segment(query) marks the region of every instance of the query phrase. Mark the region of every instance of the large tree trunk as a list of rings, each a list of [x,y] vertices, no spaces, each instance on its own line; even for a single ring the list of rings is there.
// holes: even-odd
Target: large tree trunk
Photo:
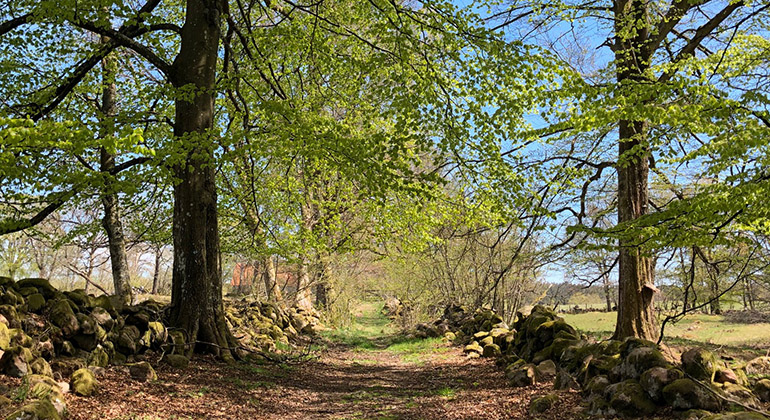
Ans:
[[[214,94],[220,32],[220,21],[225,5],[222,0],[188,0],[186,4],[186,19],[182,30],[180,51],[173,64],[172,82],[179,95],[175,103],[176,109],[174,131],[182,163],[176,164],[174,169],[178,180],[174,187],[174,206],[173,223],[174,253],[171,308],[169,314],[169,324],[186,332],[190,343],[197,343],[188,349],[188,353],[198,350],[213,353],[226,360],[232,360],[236,343],[226,323],[223,306],[214,159]]]
[[[111,153],[105,148],[100,147],[100,171],[105,174],[105,184],[101,200],[103,205],[104,214],[102,220],[102,225],[106,232],[108,239],[114,290],[114,294],[120,297],[124,304],[130,304],[133,298],[131,288],[127,254],[117,192],[113,188],[113,182],[107,173],[115,168],[115,155]],[[117,64],[113,56],[109,55],[102,60],[102,95],[101,136],[105,137],[113,134],[113,119],[116,113],[116,101],[117,91],[115,80]],[[101,43],[109,42],[108,38],[102,36]]]
[[[262,276],[266,290],[266,295],[269,301],[276,302],[281,302],[283,299],[280,287],[278,286],[277,279],[276,267],[274,262],[272,256],[268,255],[263,257],[262,261],[260,265],[262,270]]]
[[[304,235],[309,235],[313,228],[314,222],[314,214],[311,203],[312,201],[312,196],[310,192],[306,191],[305,201],[300,206],[302,226],[303,230],[302,247],[302,254],[300,258],[298,273],[297,288],[295,299],[295,305],[300,308],[308,310],[312,309],[312,301],[310,267],[310,260],[307,255],[308,251],[308,242]]]
[[[632,236],[619,241],[619,287],[617,323],[613,338],[637,337],[651,340],[655,338],[657,329],[653,304],[653,296],[656,289],[653,285],[653,261],[638,248],[637,239]],[[619,123],[619,155],[617,167],[618,179],[618,223],[631,222],[647,214],[648,199],[649,149],[647,142],[647,122],[622,120]],[[650,64],[650,57],[645,44],[649,41],[647,7],[643,0],[615,0],[615,47],[618,89],[628,89],[628,83],[641,82],[645,79],[645,73]]]

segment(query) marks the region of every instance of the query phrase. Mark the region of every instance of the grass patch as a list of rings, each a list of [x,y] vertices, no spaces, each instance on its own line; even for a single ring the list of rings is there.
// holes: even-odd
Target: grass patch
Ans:
[[[395,335],[397,331],[392,324],[390,320],[381,313],[383,303],[367,302],[362,302],[358,309],[360,314],[356,316],[352,325],[347,328],[341,328],[321,333],[328,339],[335,342],[352,348],[357,351],[363,351],[378,350],[387,347],[387,337]]]
[[[447,352],[450,348],[439,338],[434,338],[422,339],[402,337],[402,340],[398,340],[386,348],[385,350],[399,355],[404,362],[420,364],[424,362],[424,359],[430,356]]]
[[[443,387],[435,391],[436,395],[444,398],[451,399],[455,398],[456,394],[456,390],[452,388],[448,387]]]
[[[770,324],[765,323],[753,324],[727,322],[723,316],[702,314],[693,314],[687,316],[676,324],[666,324],[664,342],[670,345],[703,345],[714,348],[719,347],[731,348],[735,350],[751,350],[765,348],[770,344]],[[593,312],[581,314],[562,314],[565,320],[579,330],[594,338],[605,339],[613,334],[617,314],[613,312],[602,313]]]

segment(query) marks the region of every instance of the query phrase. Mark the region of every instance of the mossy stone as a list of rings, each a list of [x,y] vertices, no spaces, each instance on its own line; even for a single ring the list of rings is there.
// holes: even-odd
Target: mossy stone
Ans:
[[[60,420],[61,417],[52,403],[47,399],[39,399],[25,405],[5,418],[8,420]]]
[[[620,377],[618,378],[623,380],[632,379],[638,379],[642,373],[652,368],[659,367],[663,368],[668,366],[669,364],[665,359],[662,353],[655,348],[649,347],[637,347],[630,351],[620,364],[616,367],[614,373]]]
[[[38,357],[32,361],[29,365],[30,369],[32,373],[49,377],[53,377],[53,373],[52,369],[50,365],[46,360],[41,357]]]
[[[168,332],[165,326],[160,322],[155,321],[148,324],[148,328],[152,334],[151,344],[154,346],[159,346],[166,342],[168,338]]]
[[[656,411],[657,407],[637,381],[631,380],[627,380],[617,384],[610,385],[605,392],[609,394],[609,405],[617,412],[626,416],[645,416],[650,415]]]
[[[38,293],[38,289],[35,287],[20,287],[18,291],[19,295],[26,298],[27,297],[33,294],[34,294]]]
[[[180,369],[186,368],[189,364],[189,359],[183,355],[175,354],[168,354],[164,356],[163,361],[173,368]]]
[[[10,331],[8,327],[4,323],[0,323],[0,350],[5,351],[10,347],[11,337]]]
[[[129,365],[129,372],[131,377],[135,380],[142,382],[153,381],[158,379],[157,375],[155,371],[151,365],[147,362],[142,362],[134,363]]]
[[[682,354],[681,359],[682,365],[684,372],[696,379],[710,382],[714,376],[716,371],[719,367],[718,361],[715,355],[706,349],[696,347],[688,350]]]
[[[0,315],[4,316],[8,322],[8,326],[13,328],[20,326],[20,318],[16,309],[15,306],[4,304],[2,305],[0,305]]]
[[[50,315],[51,322],[57,327],[61,328],[62,332],[66,337],[70,337],[79,331],[79,325],[78,320],[69,302],[63,298],[54,302],[51,308]]]
[[[548,394],[548,395],[537,398],[532,399],[530,403],[529,408],[530,413],[535,414],[539,414],[543,413],[547,411],[556,405],[559,401],[559,396],[556,394]]]
[[[26,279],[19,280],[16,284],[18,288],[33,287],[37,288],[45,297],[46,299],[50,299],[61,293],[49,283],[48,279],[38,278],[24,278]]]
[[[763,402],[770,402],[770,379],[760,379],[754,386],[754,392],[759,399]]]
[[[29,312],[38,313],[44,308],[46,302],[45,298],[42,294],[38,293],[34,293],[27,297],[27,303]]]
[[[502,353],[500,347],[496,344],[492,343],[488,343],[483,347],[483,351],[482,353],[483,357],[497,357],[501,356]],[[492,337],[488,337],[486,338],[490,338]]]
[[[767,417],[758,413],[752,412],[738,412],[734,413],[725,413],[713,414],[709,416],[703,418],[702,420],[767,420]]]
[[[480,346],[478,342],[474,341],[473,342],[469,344],[464,347],[464,353],[468,354],[469,353],[475,353],[479,354],[483,353],[484,349]]]
[[[76,394],[82,396],[91,396],[98,390],[98,383],[90,369],[82,368],[75,371],[72,375],[70,383],[72,391]]]
[[[88,365],[91,366],[102,367],[106,367],[109,363],[109,355],[105,349],[101,346],[97,346],[89,355],[88,360]]]
[[[709,411],[719,411],[721,408],[720,401],[715,397],[711,391],[706,389],[692,380],[684,378],[675,381],[663,388],[663,396],[667,404],[678,410],[701,409]]]
[[[493,337],[489,336],[487,336],[485,337],[479,341],[479,345],[483,347],[487,347],[486,346],[494,343]]]
[[[682,379],[684,375],[682,371],[677,369],[669,369],[662,367],[654,367],[644,372],[643,372],[640,378],[640,383],[652,400],[659,403],[663,401],[663,388],[678,379]]]

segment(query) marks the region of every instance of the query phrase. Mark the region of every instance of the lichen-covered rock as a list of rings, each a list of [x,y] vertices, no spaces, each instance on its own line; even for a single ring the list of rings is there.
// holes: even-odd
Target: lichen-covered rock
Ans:
[[[714,414],[705,410],[695,409],[691,409],[693,410],[689,410],[677,412],[676,419],[681,420],[701,420]]]
[[[78,395],[87,397],[92,395],[98,390],[98,382],[91,371],[86,368],[82,368],[75,371],[72,375],[70,383],[72,392]]]
[[[60,328],[65,337],[70,337],[79,331],[79,324],[76,316],[69,302],[63,298],[54,302],[51,307],[50,316],[51,323]]]
[[[533,398],[530,403],[529,408],[530,413],[535,414],[539,414],[543,413],[547,411],[556,405],[559,401],[559,396],[556,394],[550,394],[541,397]]]
[[[730,383],[739,384],[740,380],[738,376],[735,371],[729,368],[725,367],[717,370],[714,378],[714,382],[723,383]]]
[[[7,326],[11,328],[16,328],[20,326],[20,318],[16,309],[15,305],[6,304],[2,304],[0,307],[0,313],[7,321]]]
[[[744,405],[756,408],[760,407],[759,401],[752,391],[745,387],[744,386],[727,382],[729,383],[724,383],[715,385],[722,395],[726,396],[728,400],[737,401]]]
[[[701,409],[709,411],[718,411],[722,408],[720,402],[712,392],[690,379],[679,379],[666,386],[663,390],[664,399],[667,404],[678,410]]]
[[[557,367],[555,363],[551,360],[545,360],[537,365],[537,372],[538,378],[548,379],[555,378],[557,371]]]
[[[496,344],[492,343],[488,343],[483,347],[483,351],[482,353],[483,357],[500,357],[502,353],[500,347]],[[492,337],[487,337],[490,338]]]
[[[16,283],[17,288],[22,289],[20,288],[32,287],[36,288],[39,292],[43,294],[46,299],[52,298],[60,294],[50,283],[47,279],[39,278],[28,278],[20,280]]]
[[[43,295],[39,293],[34,293],[27,297],[27,306],[29,311],[35,313],[40,313],[44,307],[46,303],[46,301]]]
[[[89,355],[87,362],[88,366],[105,367],[109,364],[109,355],[105,349],[101,346],[97,346]]]
[[[111,330],[114,325],[114,319],[106,309],[97,306],[93,308],[90,315],[95,322],[106,330]]]
[[[0,322],[0,350],[6,351],[10,346],[11,339],[11,335],[8,326]]]
[[[754,392],[757,397],[763,402],[770,402],[770,379],[760,379],[754,386]]]
[[[669,369],[662,367],[654,367],[642,373],[640,377],[640,384],[654,402],[659,403],[664,402],[663,389],[672,382],[683,377],[683,372],[677,369]]]
[[[163,361],[170,366],[177,369],[181,369],[186,368],[189,364],[189,359],[183,355],[173,354],[168,354],[164,356]]]
[[[91,303],[94,309],[100,308],[108,312],[113,318],[117,318],[118,314],[118,311],[115,304],[116,301],[110,298],[111,297],[106,295],[102,295],[91,299]]]
[[[30,370],[28,363],[34,359],[34,358],[29,349],[17,346],[7,349],[0,358],[0,371],[8,376],[17,377],[24,377]]]
[[[133,325],[129,325],[121,330],[115,343],[117,350],[125,355],[131,355],[137,353],[137,344],[141,337],[141,333],[137,327]]]
[[[636,417],[649,415],[655,412],[657,407],[644,390],[639,383],[633,380],[626,380],[626,381],[608,386],[605,391],[610,407],[618,413],[625,416],[631,416]]]
[[[643,372],[655,367],[666,367],[668,364],[661,352],[655,348],[647,347],[636,347],[631,350],[621,363],[616,366],[613,370],[613,374],[622,380],[633,379],[638,379]]]
[[[473,353],[479,354],[483,353],[484,348],[480,346],[478,342],[474,341],[464,347],[464,353],[468,354]]]
[[[535,365],[531,364],[525,364],[510,370],[506,374],[510,384],[514,387],[524,387],[536,383],[537,379],[537,369]]]
[[[25,405],[16,411],[10,414],[5,418],[8,420],[60,420],[61,417],[51,402],[47,399],[39,399]]]
[[[56,372],[64,377],[69,377],[76,371],[82,368],[87,367],[82,359],[74,358],[68,358],[60,357],[56,359],[51,361],[51,366],[54,372]]]
[[[767,420],[767,417],[761,414],[753,412],[738,412],[734,413],[723,413],[713,414],[705,417],[701,420]]]
[[[595,395],[603,395],[608,386],[611,384],[608,377],[603,375],[599,375],[590,379],[584,388],[584,394],[588,396]]]
[[[558,390],[571,390],[569,389],[580,390],[580,385],[565,369],[559,369],[555,377],[554,382],[554,388]]]
[[[718,361],[715,355],[706,349],[696,347],[688,350],[682,354],[681,359],[684,372],[698,380],[711,381],[719,367]]]
[[[493,337],[487,335],[478,342],[481,347],[486,347],[486,346],[494,343],[493,341]]]
[[[91,298],[84,289],[74,289],[76,290],[68,291],[64,292],[65,296],[76,305],[80,308],[84,308],[92,306]]]
[[[158,379],[157,375],[155,371],[151,365],[147,362],[137,362],[129,365],[129,372],[131,377],[135,380],[141,382],[153,381]]]
[[[770,378],[770,357],[762,356],[763,357],[758,357],[746,363],[743,367],[743,369],[747,375],[755,377],[766,377]]]
[[[29,365],[29,367],[32,373],[49,377],[53,377],[53,373],[52,369],[50,365],[46,360],[41,357],[38,357],[32,361]]]

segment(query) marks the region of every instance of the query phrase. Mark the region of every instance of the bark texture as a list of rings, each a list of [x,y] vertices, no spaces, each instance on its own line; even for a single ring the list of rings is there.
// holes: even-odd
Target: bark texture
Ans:
[[[634,237],[619,240],[619,285],[617,322],[614,338],[638,337],[651,340],[655,338],[657,330],[653,302],[654,291],[652,259],[642,253]],[[619,124],[618,177],[618,219],[619,223],[632,222],[648,213],[648,183],[650,154],[647,136],[647,125],[645,121],[620,120]],[[649,40],[649,17],[646,3],[640,0],[615,0],[615,49],[617,68],[617,81],[620,90],[628,89],[630,84],[644,81],[646,72],[649,67],[651,53],[647,47]]]
[[[177,91],[174,133],[182,162],[174,167],[178,181],[174,188],[174,204],[173,223],[174,253],[171,308],[168,315],[170,324],[186,332],[191,343],[188,354],[195,350],[213,353],[226,360],[233,360],[236,343],[226,323],[223,307],[214,159],[212,133],[214,117],[214,93],[222,13],[226,4],[219,0],[187,0],[186,5],[186,19],[182,29],[180,51],[173,63],[171,81]]]
[[[107,235],[113,280],[114,294],[120,297],[124,304],[130,304],[133,298],[131,286],[125,238],[121,219],[119,203],[117,193],[114,189],[114,182],[110,173],[115,167],[115,155],[103,147],[100,150],[100,171],[105,174],[105,180],[104,191],[101,199],[104,213],[102,220],[102,225]],[[102,61],[102,113],[101,118],[102,138],[113,134],[113,120],[116,114],[117,106],[117,91],[115,80],[117,65],[116,61],[112,55],[108,55]],[[110,38],[102,37],[101,42],[108,43]]]

